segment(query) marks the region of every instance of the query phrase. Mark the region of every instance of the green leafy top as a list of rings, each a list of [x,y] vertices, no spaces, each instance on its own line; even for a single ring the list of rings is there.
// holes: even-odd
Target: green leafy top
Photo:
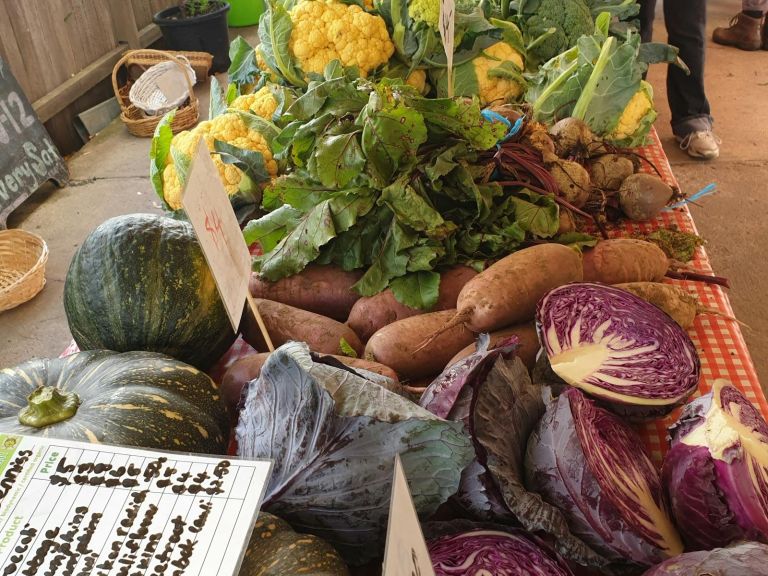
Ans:
[[[265,189],[262,205],[270,213],[248,224],[244,231],[247,242],[260,242],[264,253],[253,264],[267,280],[275,280],[301,271],[309,262],[334,263],[347,270],[361,269],[365,272],[355,288],[361,295],[372,295],[390,287],[400,303],[427,310],[437,302],[440,269],[458,263],[473,264],[508,254],[529,240],[552,238],[558,230],[559,212],[553,198],[523,190],[507,194],[499,184],[483,181],[487,170],[478,166],[480,152],[493,148],[506,133],[506,125],[484,119],[476,98],[428,99],[400,80],[384,79],[376,83],[359,80],[350,83],[341,67],[326,70],[325,80],[311,82],[306,93],[294,101],[284,113],[285,128],[272,142],[277,156],[287,163],[289,170]]]
[[[531,80],[526,98],[533,106],[533,119],[551,125],[559,119],[571,116],[584,120],[597,135],[607,136],[616,128],[627,105],[641,86],[642,76],[649,64],[665,62],[685,67],[679,60],[676,49],[666,44],[654,43],[641,44],[639,35],[630,29],[624,40],[609,35],[611,16],[608,12],[598,15],[594,35],[580,37],[576,46],[546,62]],[[651,125],[645,125],[645,133],[649,129]]]

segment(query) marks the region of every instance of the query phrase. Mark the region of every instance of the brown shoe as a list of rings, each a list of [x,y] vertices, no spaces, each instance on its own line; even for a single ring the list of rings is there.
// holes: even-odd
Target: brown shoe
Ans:
[[[743,13],[739,13],[731,20],[729,28],[718,27],[714,30],[713,37],[713,41],[719,44],[738,47],[740,49],[749,51],[758,50],[763,46],[764,37],[766,34],[762,27],[762,19],[751,17]]]
[[[762,31],[762,46],[763,50],[768,50],[768,17],[766,17],[763,24]]]

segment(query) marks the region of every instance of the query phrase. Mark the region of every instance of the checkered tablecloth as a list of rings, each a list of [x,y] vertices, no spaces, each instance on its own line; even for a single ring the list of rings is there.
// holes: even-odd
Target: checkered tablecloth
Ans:
[[[699,353],[702,370],[698,394],[708,393],[716,379],[724,378],[740,389],[751,402],[758,406],[764,416],[768,419],[768,404],[761,387],[739,325],[734,321],[717,315],[699,315],[689,333]],[[682,286],[695,295],[703,305],[719,311],[728,316],[734,316],[727,295],[727,290],[719,286],[692,281],[670,281]],[[684,231],[696,232],[695,224],[687,207],[665,212],[656,221],[641,224],[629,223],[618,233],[650,232],[655,229],[675,226]],[[679,415],[678,410],[667,418],[647,424],[642,428],[642,434],[652,458],[659,464],[667,448],[666,429]],[[638,151],[655,165],[669,185],[678,186],[657,134],[654,129],[651,143]],[[701,274],[713,274],[712,268],[704,248],[698,247],[691,267]]]
[[[699,394],[708,393],[714,380],[724,378],[739,388],[751,402],[758,406],[762,413],[768,418],[768,403],[762,391],[739,325],[732,320],[714,315],[699,315],[689,333],[701,357],[702,375],[699,387]],[[659,228],[667,228],[674,226],[683,231],[696,232],[695,226],[687,207],[665,212],[656,221],[639,224],[630,222],[611,233],[618,236],[640,232],[647,233]],[[719,286],[691,281],[669,281],[679,284],[697,296],[702,305],[719,311],[728,316],[734,316],[725,290]],[[655,463],[660,464],[667,447],[666,429],[679,415],[678,410],[668,417],[645,425],[640,432]],[[657,134],[653,130],[650,144],[637,151],[653,163],[670,186],[678,186]],[[220,382],[225,371],[236,360],[255,351],[239,337],[236,342],[209,374],[213,379]],[[712,270],[705,249],[698,247],[692,266],[698,273],[711,274]],[[73,342],[63,355],[76,352],[77,348]],[[647,164],[643,170],[653,172]]]

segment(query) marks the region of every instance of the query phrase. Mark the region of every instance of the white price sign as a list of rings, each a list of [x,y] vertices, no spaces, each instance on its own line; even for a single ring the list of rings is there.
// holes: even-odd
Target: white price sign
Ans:
[[[34,437],[0,434],[0,572],[3,576],[56,574],[62,576],[99,575],[236,576],[267,484],[271,462],[172,453]]]
[[[383,576],[435,576],[432,564],[412,499],[399,455],[396,456],[391,499],[383,572]]]
[[[182,206],[194,229],[217,285],[234,330],[238,330],[245,302],[249,294],[248,289],[251,266],[251,257],[240,229],[235,214],[206,144],[201,137],[194,157],[182,199]]]

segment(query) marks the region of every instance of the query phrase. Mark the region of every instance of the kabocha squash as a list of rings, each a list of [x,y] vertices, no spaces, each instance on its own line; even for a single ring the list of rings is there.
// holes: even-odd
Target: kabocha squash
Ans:
[[[64,291],[64,305],[71,332],[81,350],[106,349],[122,352],[138,350],[160,352],[204,370],[214,364],[233,343],[236,336],[232,329],[212,275],[190,224],[186,222],[149,214],[135,214],[116,217],[106,221],[89,234],[73,258],[66,279]]]
[[[226,453],[228,431],[226,413],[216,385],[208,376],[193,367],[161,354],[146,352],[117,353],[101,350],[82,352],[64,358],[32,360],[13,368],[0,369],[0,433],[39,435],[71,440],[214,454]]]
[[[287,522],[269,513],[260,511],[238,576],[283,576],[301,574],[317,576],[349,576],[348,569],[334,548],[323,540],[313,535],[295,533]]]

